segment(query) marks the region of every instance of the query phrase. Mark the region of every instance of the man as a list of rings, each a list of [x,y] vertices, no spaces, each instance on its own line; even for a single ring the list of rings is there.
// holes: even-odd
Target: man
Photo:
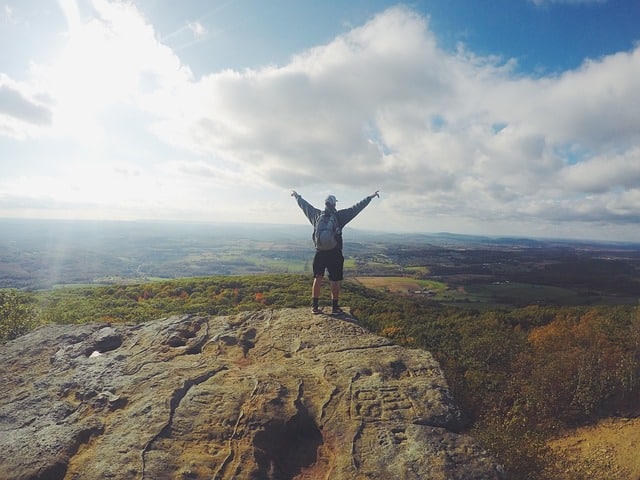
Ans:
[[[325,210],[321,211],[310,204],[294,190],[290,196],[295,197],[299,206],[314,227],[314,242],[317,246],[313,262],[313,269],[314,279],[312,289],[313,313],[318,314],[322,311],[319,307],[319,299],[325,270],[328,271],[331,289],[332,307],[332,314],[338,315],[344,313],[339,306],[339,298],[341,283],[343,275],[344,258],[342,252],[343,245],[342,236],[342,228],[364,209],[374,197],[379,197],[379,190],[349,208],[341,210],[336,209],[336,198],[332,195],[327,196],[325,200]],[[324,247],[319,245],[320,241],[318,232],[320,224],[331,226],[321,228],[334,228],[336,240],[335,247]],[[337,225],[333,227],[332,222],[335,218]]]

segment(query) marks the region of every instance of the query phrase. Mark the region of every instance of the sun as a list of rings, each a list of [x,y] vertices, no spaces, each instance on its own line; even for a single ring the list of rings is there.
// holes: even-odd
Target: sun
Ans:
[[[46,87],[54,101],[54,120],[56,128],[84,142],[100,142],[100,115],[115,105],[134,104],[140,94],[140,84],[145,72],[153,70],[160,46],[155,38],[153,29],[135,9],[133,5],[122,3],[113,4],[100,0],[93,0],[94,15],[84,23],[80,18],[76,3],[72,0],[59,0],[66,17],[68,28],[64,35],[66,40],[62,48],[47,66],[43,67],[42,75],[46,80]]]

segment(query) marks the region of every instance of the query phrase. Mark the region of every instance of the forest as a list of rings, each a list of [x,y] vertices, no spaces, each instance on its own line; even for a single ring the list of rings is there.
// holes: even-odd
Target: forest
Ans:
[[[455,399],[467,418],[467,428],[505,467],[511,479],[565,479],[559,469],[563,461],[549,448],[547,440],[563,430],[613,416],[638,416],[640,408],[640,309],[637,305],[539,305],[481,308],[448,304],[423,295],[407,295],[366,287],[352,279],[344,282],[342,302],[363,326],[402,345],[430,350],[441,364]],[[87,322],[144,322],[181,313],[231,315],[241,311],[274,308],[309,307],[309,276],[301,274],[260,274],[185,278],[115,285],[68,287],[35,291],[0,289],[0,342],[7,341],[46,323],[77,324]],[[593,471],[574,470],[571,478],[593,478]]]

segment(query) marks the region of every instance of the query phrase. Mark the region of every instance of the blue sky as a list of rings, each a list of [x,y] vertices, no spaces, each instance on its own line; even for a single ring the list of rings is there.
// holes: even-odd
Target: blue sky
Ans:
[[[351,224],[362,229],[629,240],[640,240],[640,3],[636,0],[449,0],[398,3],[385,1],[205,0],[143,0],[127,2],[104,0],[0,0],[0,203],[0,217],[103,219],[143,219],[296,224],[306,221],[289,195],[293,188],[318,207],[327,193],[334,193],[345,208],[378,189],[382,195]]]

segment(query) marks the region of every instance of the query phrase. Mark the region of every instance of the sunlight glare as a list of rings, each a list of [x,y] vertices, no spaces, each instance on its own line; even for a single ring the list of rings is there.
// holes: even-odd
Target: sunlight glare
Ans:
[[[135,9],[131,4],[112,4],[103,0],[94,0],[93,5],[99,15],[85,23],[76,22],[77,7],[72,0],[60,1],[70,26],[67,35],[68,39],[65,47],[45,72],[48,86],[57,102],[55,120],[57,128],[85,143],[100,142],[104,140],[100,125],[100,115],[112,106],[134,102],[138,94],[143,74],[154,68],[149,63],[156,61],[158,45],[155,39],[153,29]]]
[[[58,0],[58,3],[66,19],[69,31],[75,30],[80,24],[80,18],[78,6],[76,0]]]

